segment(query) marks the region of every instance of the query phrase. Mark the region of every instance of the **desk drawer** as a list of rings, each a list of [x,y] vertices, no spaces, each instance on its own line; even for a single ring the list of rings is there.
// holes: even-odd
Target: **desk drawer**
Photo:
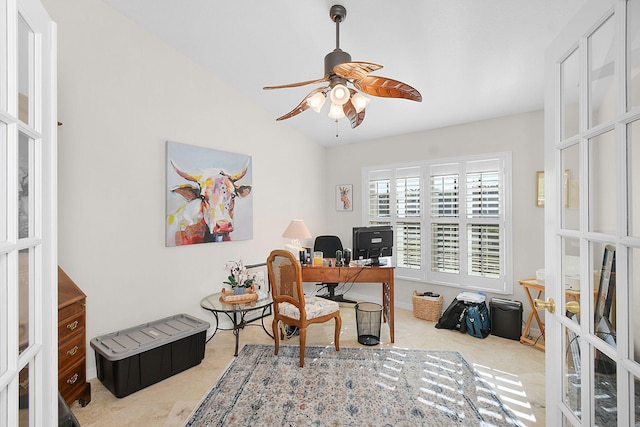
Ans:
[[[84,359],[77,364],[73,366],[59,375],[58,384],[58,391],[64,396],[71,396],[76,395],[76,393],[80,394],[82,389],[83,391],[86,386],[86,363]]]
[[[60,372],[84,358],[86,353],[86,345],[85,334],[77,334],[68,340],[59,343],[58,361],[59,372]]]
[[[67,306],[58,309],[58,321],[61,322],[70,317],[79,313],[84,312],[86,307],[85,300],[81,300]]]
[[[59,323],[58,328],[58,339],[60,343],[64,341],[73,335],[77,334],[84,335],[85,325],[85,312],[83,311],[69,318],[65,319]]]

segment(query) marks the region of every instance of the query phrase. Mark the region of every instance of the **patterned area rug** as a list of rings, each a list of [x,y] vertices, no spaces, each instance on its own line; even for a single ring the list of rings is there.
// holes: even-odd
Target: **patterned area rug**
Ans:
[[[374,348],[343,348],[337,353],[333,347],[306,347],[305,368],[299,368],[299,347],[281,345],[278,357],[273,355],[273,345],[245,345],[218,382],[194,411],[185,425],[189,427],[204,426],[418,426],[508,426],[521,425],[458,352],[432,351]]]

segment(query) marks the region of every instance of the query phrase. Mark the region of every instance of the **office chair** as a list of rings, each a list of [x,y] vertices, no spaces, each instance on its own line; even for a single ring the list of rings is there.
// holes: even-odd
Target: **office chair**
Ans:
[[[314,251],[323,251],[323,258],[334,258],[337,250],[343,250],[343,246],[339,237],[330,235],[324,235],[320,236],[317,236],[314,242]],[[320,295],[318,296],[334,301],[356,304],[356,301],[349,300],[344,298],[344,295],[336,295],[335,290],[339,283],[321,283],[322,286],[326,286],[328,290],[328,294]]]

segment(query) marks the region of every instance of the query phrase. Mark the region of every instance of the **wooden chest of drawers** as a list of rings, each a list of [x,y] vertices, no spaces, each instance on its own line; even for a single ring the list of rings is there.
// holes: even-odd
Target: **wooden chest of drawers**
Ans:
[[[58,390],[69,406],[77,399],[83,407],[91,401],[91,391],[90,384],[86,380],[86,309],[86,296],[59,266],[58,271]]]

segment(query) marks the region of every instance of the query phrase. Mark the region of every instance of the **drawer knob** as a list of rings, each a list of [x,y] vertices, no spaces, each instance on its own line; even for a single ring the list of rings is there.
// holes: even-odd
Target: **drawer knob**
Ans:
[[[67,353],[69,356],[73,356],[77,353],[79,349],[78,346],[74,346],[73,348],[67,351]]]
[[[69,324],[67,324],[67,329],[68,329],[72,331],[77,328],[77,327],[79,323],[77,320]]]
[[[79,377],[78,373],[75,373],[73,376],[66,380],[67,383],[69,384],[73,384],[77,381]]]

